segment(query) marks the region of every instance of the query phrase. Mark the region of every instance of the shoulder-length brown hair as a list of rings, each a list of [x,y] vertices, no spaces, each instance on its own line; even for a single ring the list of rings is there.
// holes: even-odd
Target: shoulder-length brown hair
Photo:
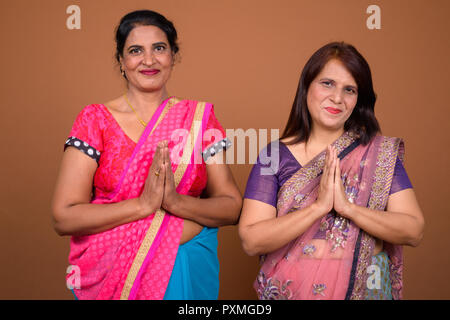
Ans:
[[[374,113],[374,107],[376,100],[376,95],[373,89],[372,78],[370,68],[367,62],[363,57],[352,45],[342,42],[332,42],[322,47],[313,54],[306,64],[301,75],[297,91],[286,127],[280,139],[293,138],[288,144],[295,144],[301,142],[308,141],[310,136],[312,123],[310,114],[307,105],[307,95],[309,87],[311,83],[321,71],[329,60],[334,59],[341,61],[356,81],[358,89],[358,94],[357,103],[351,115],[344,125],[344,131],[352,131],[358,135],[362,144],[366,144],[380,131],[380,127]]]

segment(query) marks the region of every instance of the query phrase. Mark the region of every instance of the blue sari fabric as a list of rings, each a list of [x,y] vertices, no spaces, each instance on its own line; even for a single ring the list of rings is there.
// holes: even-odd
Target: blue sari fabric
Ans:
[[[204,227],[199,234],[189,241],[179,246],[178,252],[170,279],[165,293],[164,300],[217,300],[219,289],[219,262],[217,254],[217,248],[218,244],[217,235],[218,229],[214,228]]]
[[[367,282],[368,288],[365,300],[392,300],[390,275],[389,268],[389,258],[387,254],[383,251],[372,257],[372,269],[371,267],[372,274],[369,278]]]

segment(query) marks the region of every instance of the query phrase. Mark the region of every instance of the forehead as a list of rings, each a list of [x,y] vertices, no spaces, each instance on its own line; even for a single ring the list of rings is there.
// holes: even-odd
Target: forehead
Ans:
[[[356,86],[356,82],[352,75],[341,61],[336,59],[332,59],[326,63],[326,64],[318,75],[317,77],[318,79],[322,78],[326,78],[349,85]]]
[[[163,42],[167,43],[168,42],[166,34],[158,27],[151,25],[146,26],[137,26],[131,30],[126,40],[126,45],[137,44],[142,44],[140,45],[150,44],[158,42]]]

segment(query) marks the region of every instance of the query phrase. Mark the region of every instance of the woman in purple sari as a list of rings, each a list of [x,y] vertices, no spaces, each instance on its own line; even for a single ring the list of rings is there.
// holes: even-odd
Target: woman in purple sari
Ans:
[[[313,54],[304,68],[287,125],[281,138],[268,145],[261,153],[249,176],[239,226],[243,247],[248,255],[261,255],[261,268],[254,285],[260,299],[402,299],[402,245],[417,246],[423,237],[424,218],[403,165],[404,145],[401,139],[382,136],[374,113],[375,97],[369,65],[357,50],[349,44],[334,42],[326,45]],[[279,159],[276,171],[265,159]]]

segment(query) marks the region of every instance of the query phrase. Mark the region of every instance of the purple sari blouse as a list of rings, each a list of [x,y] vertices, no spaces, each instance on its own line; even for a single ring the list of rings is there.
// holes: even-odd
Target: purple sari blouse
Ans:
[[[277,171],[272,170],[272,174],[261,174],[261,169],[269,170],[270,164],[265,165],[261,161],[259,156],[249,175],[244,198],[253,199],[269,204],[276,208],[277,206],[277,195],[280,187],[296,172],[303,167],[296,159],[285,144],[278,140],[279,143],[271,143],[267,145],[266,150],[262,151],[270,158],[273,152],[278,148],[279,159]],[[397,157],[394,171],[392,184],[389,195],[412,187],[410,180],[400,159]]]

